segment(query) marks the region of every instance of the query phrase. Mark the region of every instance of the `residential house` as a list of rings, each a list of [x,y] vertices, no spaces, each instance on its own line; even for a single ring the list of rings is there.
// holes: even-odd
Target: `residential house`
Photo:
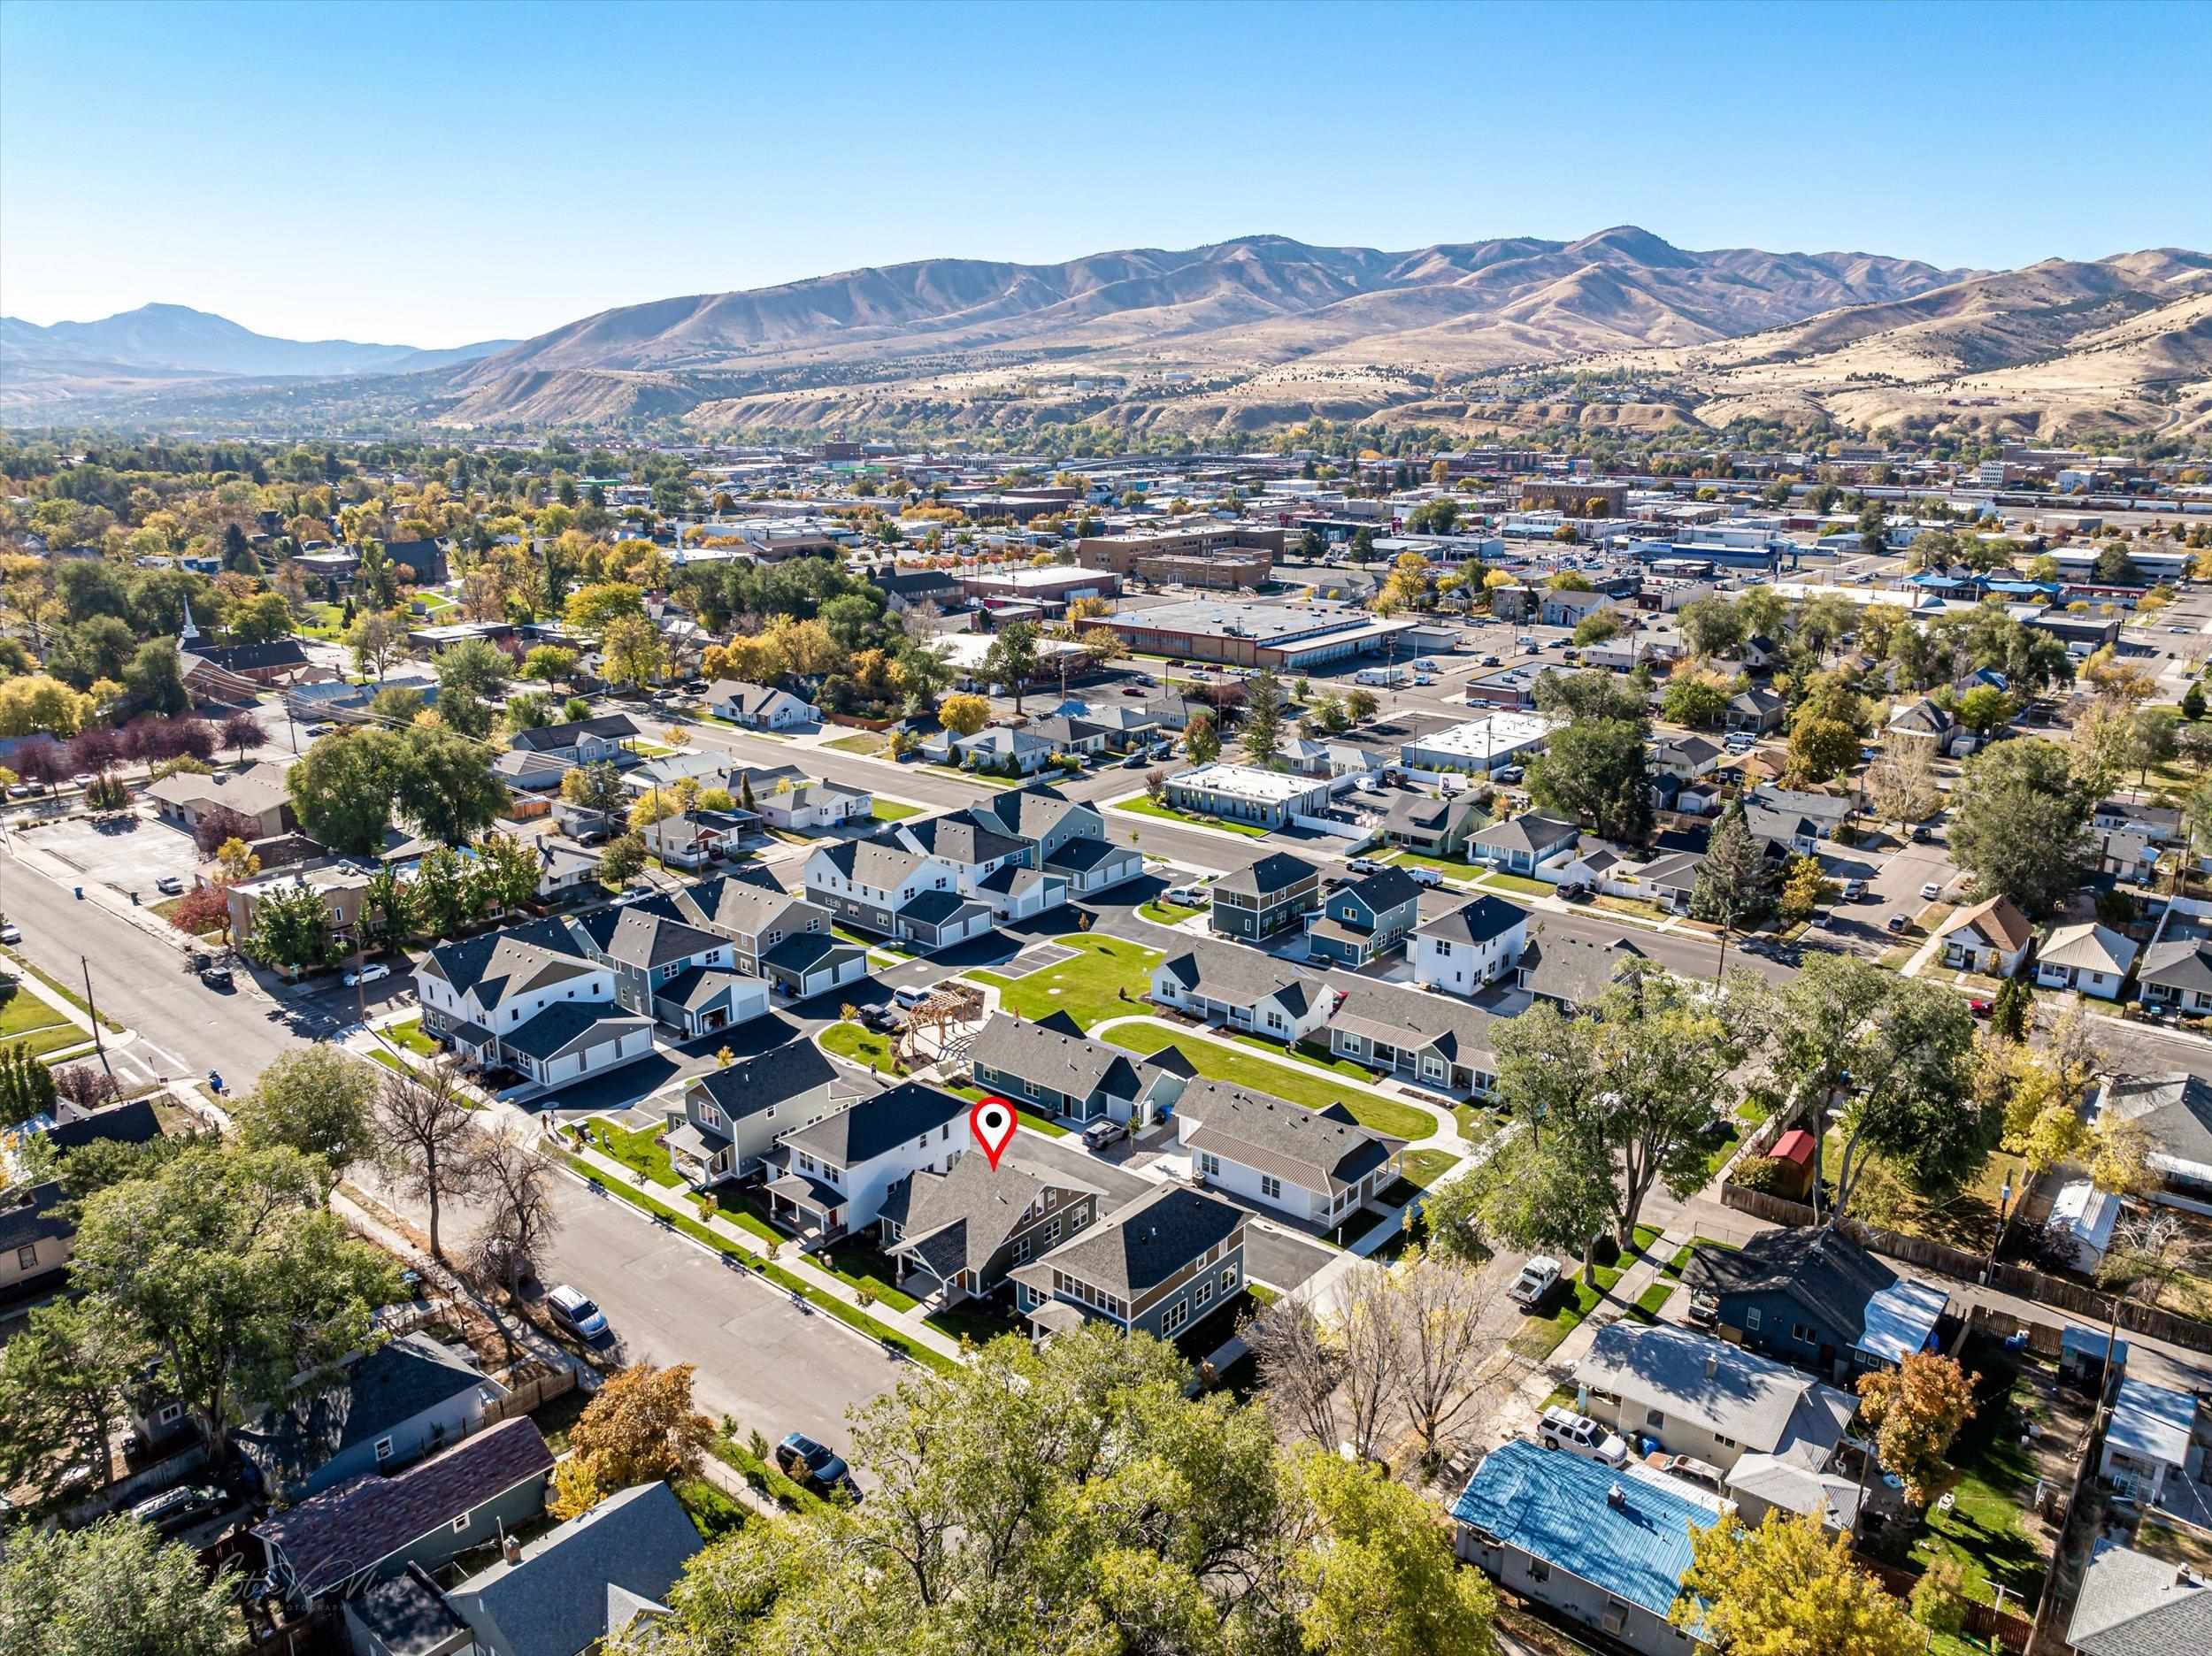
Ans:
[[[1648,901],[1675,914],[1686,913],[1705,855],[1701,853],[1671,852],[1639,863],[1616,855],[1601,867],[1594,858],[1585,860],[1590,867],[1571,867],[1563,872],[1567,878],[1581,879],[1605,893]]]
[[[627,714],[616,713],[514,732],[510,744],[512,749],[546,760],[574,765],[607,762],[626,766],[640,763],[640,756],[628,745],[642,733]]]
[[[159,819],[192,832],[204,820],[219,810],[234,813],[252,824],[252,832],[240,835],[249,840],[296,831],[298,824],[290,804],[282,766],[257,762],[237,772],[214,771],[203,776],[181,771],[150,783],[141,793],[141,799],[152,804]]]
[[[1108,726],[1092,723],[1081,716],[1051,715],[1032,720],[1023,728],[1026,734],[1048,743],[1053,752],[1089,756],[1104,753],[1114,732]]]
[[[1472,859],[1525,878],[1537,877],[1542,870],[1572,855],[1580,832],[1575,824],[1533,811],[1491,824],[1472,836],[1470,854]]]
[[[794,832],[820,832],[849,823],[872,823],[875,811],[872,792],[836,782],[805,780],[783,788],[755,794],[755,812],[769,827]]]
[[[1515,970],[1527,946],[1528,912],[1494,895],[1483,894],[1432,919],[1420,921],[1413,932],[1413,981],[1425,986],[1469,997]]]
[[[1662,1477],[1635,1464],[1618,1469],[1575,1455],[1551,1452],[1527,1438],[1514,1438],[1486,1453],[1450,1509],[1456,1529],[1455,1552],[1517,1597],[1540,1603],[1640,1656],[1678,1656],[1687,1639],[1667,1619],[1693,1559],[1693,1537],[1723,1520],[1719,1503],[1678,1480]]]
[[[2199,1526],[2212,1515],[2212,1492],[2202,1486],[2212,1482],[2212,1405],[2197,1394],[2133,1376],[2124,1377],[2114,1398],[2098,1472],[2118,1494],[2146,1506],[2169,1506]]]
[[[1727,731],[1763,735],[1779,729],[1786,717],[1787,704],[1779,694],[1760,687],[1751,687],[1733,696],[1724,709]]]
[[[617,1491],[586,1511],[526,1542],[513,1544],[497,1562],[464,1581],[444,1596],[472,1632],[477,1656],[585,1656],[611,1648],[641,1619],[659,1620],[687,1562],[706,1545],[668,1484],[656,1481]]]
[[[1591,1006],[1635,961],[1647,959],[1643,950],[1624,934],[1603,939],[1589,939],[1564,932],[1532,940],[1517,962],[1518,986],[1571,1014]]]
[[[745,728],[780,731],[820,722],[820,709],[782,689],[744,681],[724,679],[710,684],[703,698],[712,714]]]
[[[358,958],[351,946],[357,932],[362,906],[375,870],[365,863],[347,859],[321,857],[294,862],[230,885],[226,892],[232,938],[243,940],[253,935],[260,903],[273,893],[291,894],[302,890],[312,891],[323,900],[326,915],[324,929],[344,959]]]
[[[1295,736],[1286,742],[1276,756],[1279,764],[1303,776],[1333,779],[1352,776],[1370,784],[1379,780],[1384,771],[1398,762],[1394,753],[1362,747],[1341,740],[1317,740]]]
[[[753,820],[747,813],[695,809],[673,813],[649,824],[638,832],[648,853],[675,867],[698,869],[724,859],[738,851]]]
[[[501,1422],[391,1477],[364,1475],[267,1516],[250,1532],[263,1546],[266,1574],[278,1597],[297,1610],[327,1598],[346,1598],[370,1583],[402,1573],[412,1563],[433,1570],[457,1554],[480,1546],[541,1514],[554,1459],[534,1422],[524,1417]]]
[[[1190,1155],[1195,1173],[1209,1185],[1319,1228],[1333,1227],[1365,1207],[1394,1180],[1402,1142],[1362,1127],[1340,1102],[1318,1111],[1217,1082],[1196,1079],[1187,1086],[1174,1110],[1179,1144]]]
[[[810,934],[828,936],[832,922],[826,908],[762,880],[722,875],[645,899],[631,907],[682,922],[730,941],[729,964],[742,974],[768,977],[763,959],[787,939]]]
[[[239,1453],[272,1498],[293,1503],[357,1476],[394,1472],[474,1433],[509,1390],[483,1372],[466,1352],[419,1332],[400,1335],[349,1361],[335,1384],[302,1391],[234,1435]]]
[[[1923,743],[1936,755],[1947,755],[1971,740],[1971,734],[1955,718],[1931,700],[1924,697],[1894,713],[1886,727],[1887,734],[1901,740]]]
[[[1009,1152],[995,1169],[985,1156],[964,1156],[942,1173],[919,1170],[889,1185],[877,1219],[883,1250],[903,1267],[901,1285],[919,1297],[953,1305],[968,1297],[992,1298],[1009,1284],[1011,1272],[1044,1256],[1096,1222],[1101,1193],[1094,1187],[1048,1167],[1030,1167],[1017,1152]]]
[[[1159,1005],[1209,1021],[1218,1021],[1233,1028],[1265,1033],[1287,1043],[1308,1037],[1324,1026],[1334,1005],[1334,994],[1319,975],[1252,950],[1221,944],[1200,943],[1166,955],[1153,968],[1149,998]]]
[[[1328,962],[1357,970],[1400,947],[1416,926],[1421,890],[1402,868],[1388,867],[1331,891],[1318,917],[1310,919],[1307,928],[1310,954],[1318,962]]]
[[[2100,1544],[2083,1574],[2064,1640],[2078,1656],[2170,1656],[2212,1649],[2212,1593],[2202,1573],[2164,1558],[2117,1544]]]
[[[2154,944],[2144,952],[2137,980],[2139,999],[2145,1009],[2200,1018],[2212,1016],[2212,939],[2179,938]]]
[[[1176,809],[1194,814],[1279,829],[1290,825],[1295,817],[1317,816],[1327,809],[1332,786],[1330,780],[1217,761],[1171,776],[1166,785],[1167,801]]]
[[[1671,777],[1682,783],[1694,783],[1716,772],[1724,757],[1724,748],[1703,736],[1690,734],[1657,745],[1651,749],[1649,768],[1655,774]]]
[[[0,1192],[0,1304],[13,1302],[59,1288],[65,1280],[66,1267],[73,1253],[75,1203],[56,1179],[32,1185],[19,1184]]]
[[[1338,1005],[1327,1023],[1329,1052],[1337,1056],[1351,1058],[1428,1090],[1456,1095],[1488,1096],[1495,1092],[1495,1062],[1489,1034],[1494,1015],[1456,1000],[1422,994],[1364,978],[1337,977],[1329,981]]]
[[[1384,840],[1420,855],[1446,859],[1461,858],[1468,838],[1487,820],[1471,788],[1441,797],[1407,788],[1394,793],[1379,828]]]
[[[795,1039],[765,1052],[693,1077],[661,1097],[665,1129],[662,1138],[675,1170],[693,1187],[708,1187],[750,1177],[763,1168],[780,1138],[795,1128],[810,1126],[881,1090],[872,1074],[835,1063],[810,1040]]]
[[[1245,1290],[1245,1210],[1202,1192],[1168,1184],[1156,1188],[1032,1262],[1013,1268],[1017,1307],[1041,1336],[1069,1330],[1091,1319],[1171,1339],[1237,1298]]]
[[[603,906],[561,923],[589,961],[611,971],[614,1000],[627,1011],[650,1016],[686,1038],[695,1038],[763,1016],[770,1005],[765,981],[734,968],[730,940],[641,904]]]
[[[988,904],[963,897],[956,869],[943,858],[889,840],[855,840],[818,847],[809,856],[802,874],[808,900],[853,930],[872,933],[933,952],[987,934],[992,928],[994,914]]]
[[[875,1224],[890,1185],[918,1170],[949,1171],[970,1145],[967,1100],[910,1080],[852,1102],[848,1108],[784,1135],[780,1140],[782,1172],[764,1187],[778,1219],[802,1233],[826,1238]]]
[[[1786,1365],[1671,1323],[1643,1324],[1624,1319],[1603,1328],[1574,1371],[1579,1409],[1629,1439],[1648,1436],[1665,1453],[1692,1456],[1729,1474],[1746,1460],[1764,1457],[1784,1460],[1816,1474],[1829,1468],[1858,1409],[1856,1398]]]
[[[2092,826],[2101,832],[2133,834],[2157,846],[2181,844],[2187,839],[2180,811],[2174,807],[2108,798],[2098,802],[2093,809]]]
[[[2119,879],[2136,886],[2149,886],[2155,885],[2164,850],[2156,840],[2137,832],[2110,832],[2095,833],[2097,871],[2112,875]]]
[[[1079,1025],[1064,1011],[1033,1023],[1002,1012],[994,1013],[972,1039],[970,1055],[974,1085],[1012,1099],[1046,1116],[1083,1124],[1103,1117],[1146,1130],[1177,1100],[1195,1070],[1172,1046],[1147,1059],[1085,1037]]]
[[[616,1003],[613,969],[589,958],[560,920],[548,920],[512,930],[442,944],[422,958],[415,973],[424,1030],[472,1062],[488,1066],[511,1065],[540,1085],[575,1080],[648,1055],[652,1052],[652,1016],[628,1012]]]
[[[1823,840],[1831,840],[1851,811],[1848,799],[1763,786],[1751,789],[1745,797],[1747,827],[1755,838],[1764,841],[1770,855],[1819,855]]]
[[[2138,945],[2124,935],[2099,924],[2084,923],[2055,928],[2039,950],[2034,979],[2039,986],[2076,989],[2085,994],[2109,1000],[2117,1000],[2138,953]]]
[[[1148,707],[1133,706],[1125,702],[1097,702],[1086,704],[1078,717],[1084,725],[1102,729],[1106,732],[1104,746],[1107,751],[1124,754],[1143,748],[1162,738],[1161,716]]]
[[[1221,878],[1210,888],[1210,927],[1215,934],[1256,943],[1281,933],[1296,930],[1321,907],[1320,870],[1317,866],[1288,853],[1272,853]]]
[[[478,1647],[469,1625],[453,1610],[434,1577],[419,1565],[411,1564],[400,1574],[380,1580],[343,1601],[340,1607],[345,1648],[362,1656],[474,1656]]]
[[[966,737],[953,737],[949,741],[950,761],[962,768],[986,770],[1006,776],[1033,776],[1048,768],[1057,749],[1050,740],[1024,730],[993,725]]]
[[[1949,1298],[1940,1286],[1901,1276],[1838,1229],[1822,1228],[1756,1232],[1740,1251],[1699,1250],[1686,1275],[1692,1285],[1715,1293],[1723,1335],[1751,1349],[1830,1374],[1841,1384],[1866,1368],[1894,1367],[1906,1355],[1930,1347]]]
[[[1954,912],[1937,926],[1937,935],[1942,941],[1942,958],[1944,965],[1999,978],[2011,978],[2017,970],[2033,938],[2032,927],[2011,900],[2001,893],[1985,901]]]
[[[2187,1071],[2145,1077],[2115,1077],[2103,1083],[2092,1104],[2092,1123],[2110,1115],[2115,1120],[2133,1122],[2140,1126],[2151,1143],[2147,1163],[2174,1192],[2201,1200],[2212,1194],[2212,1082]]]
[[[1027,849],[1026,867],[1065,882],[1069,895],[1093,895],[1142,874],[1144,859],[1135,847],[1117,845],[1108,838],[1104,819],[1095,805],[1069,799],[1052,786],[1033,786],[1017,790],[1000,790],[961,812],[968,821],[1018,841]]]

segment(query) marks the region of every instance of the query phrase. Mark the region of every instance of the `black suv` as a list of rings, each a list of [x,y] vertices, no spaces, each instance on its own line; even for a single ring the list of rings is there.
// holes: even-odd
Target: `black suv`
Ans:
[[[856,1498],[857,1492],[846,1463],[826,1446],[796,1432],[788,1435],[776,1445],[772,1454],[778,1469],[803,1486],[826,1496],[841,1491]]]

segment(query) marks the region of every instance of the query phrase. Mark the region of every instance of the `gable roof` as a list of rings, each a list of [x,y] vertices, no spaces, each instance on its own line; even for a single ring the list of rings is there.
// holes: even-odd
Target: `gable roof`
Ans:
[[[881,890],[895,890],[930,858],[928,853],[913,850],[895,841],[874,840],[841,841],[815,850],[814,857],[826,858],[841,875],[861,885]]]
[[[1944,938],[1963,929],[1972,928],[2004,953],[2010,954],[2024,947],[2032,938],[2032,929],[2026,918],[2008,896],[2001,893],[1985,901],[1954,913],[1938,927],[1938,935]]]
[[[50,1148],[62,1154],[96,1142],[113,1142],[137,1146],[164,1136],[151,1101],[140,1098],[88,1112],[68,1103],[59,1106],[57,1121],[45,1133]]]
[[[236,1435],[242,1450],[280,1483],[301,1480],[344,1451],[384,1436],[396,1427],[487,1384],[487,1377],[468,1355],[419,1332],[400,1336],[353,1361],[337,1384],[294,1399]]]
[[[1574,840],[1579,832],[1576,824],[1535,812],[1526,812],[1482,829],[1475,836],[1476,844],[1491,848],[1536,853]]]
[[[710,684],[704,697],[710,704],[733,703],[742,711],[758,713],[774,711],[786,701],[802,706],[807,705],[801,698],[774,686],[747,681],[723,679]]]
[[[901,1225],[904,1236],[890,1251],[916,1257],[943,1281],[964,1270],[980,1271],[1025,1219],[1041,1219],[1043,1197],[1048,1189],[1064,1197],[1101,1194],[1095,1188],[1050,1169],[1026,1165],[1018,1153],[1002,1156],[995,1171],[986,1157],[963,1154],[945,1174],[920,1169],[893,1183],[885,1194],[879,1216]]]
[[[805,900],[774,887],[726,875],[718,875],[697,884],[653,896],[631,906],[633,909],[661,914],[700,927],[733,936],[755,936]]]
[[[1010,1274],[1048,1295],[1056,1268],[1118,1296],[1131,1300],[1169,1279],[1214,1246],[1225,1246],[1243,1230],[1248,1216],[1244,1209],[1217,1196],[1179,1184],[1159,1185],[1094,1227],[1079,1233],[1041,1259]]]
[[[257,762],[242,771],[201,775],[181,771],[149,784],[141,795],[182,807],[201,806],[225,806],[251,817],[289,802],[283,768],[265,762]]]
[[[1308,880],[1318,880],[1319,870],[1316,865],[1289,853],[1279,852],[1264,855],[1220,878],[1213,888],[1216,892],[1226,890],[1237,894],[1263,899],[1286,892]]]
[[[2148,1135],[2154,1149],[2153,1166],[2162,1161],[2195,1165],[2212,1165],[2212,1083],[2187,1071],[2154,1076],[2112,1078],[2103,1088],[2097,1100],[2098,1114],[2112,1113],[2118,1119],[2138,1122]]]
[[[622,1491],[526,1545],[518,1562],[501,1561],[462,1583],[452,1595],[495,1630],[503,1656],[574,1656],[621,1632],[642,1608],[661,1609],[687,1562],[705,1543],[667,1483],[655,1482]]]
[[[1710,1527],[1720,1519],[1717,1507],[1693,1500],[1633,1467],[1618,1470],[1575,1455],[1549,1453],[1527,1439],[1515,1438],[1486,1455],[1451,1507],[1452,1517],[1471,1529],[1663,1618],[1692,1560],[1692,1532]],[[1622,1491],[1620,1505],[1613,1504],[1610,1491]]]
[[[640,736],[640,729],[626,714],[618,713],[514,732],[510,747],[526,751],[543,753],[575,747],[583,737],[595,737],[612,741]]]
[[[1322,990],[1325,980],[1314,973],[1253,950],[1221,943],[1202,942],[1163,959],[1154,970],[1165,972],[1187,993],[1196,992],[1238,1005],[1250,1005],[1273,996],[1290,1010],[1302,1015]]]
[[[1624,934],[1599,941],[1564,933],[1532,939],[1519,962],[1524,985],[1533,993],[1578,1007],[1593,1002],[1613,983],[1631,959],[1645,958],[1644,951]]]
[[[571,924],[588,939],[596,952],[620,964],[639,969],[654,969],[726,947],[726,939],[672,917],[659,908],[641,904],[603,906],[572,918]]]
[[[938,816],[918,818],[899,824],[898,833],[916,847],[956,865],[967,867],[1007,857],[1026,850],[1026,842],[959,812]]]
[[[2124,1546],[2108,1546],[2096,1552],[2082,1578],[2066,1640],[2082,1656],[2199,1656],[2212,1646],[2212,1594],[2202,1579],[2164,1560]]]
[[[1333,973],[1327,982],[1339,999],[1329,1024],[1419,1053],[1432,1051],[1448,1062],[1487,1070],[1493,1059],[1490,1030],[1496,1015],[1457,997],[1426,993],[1352,974]]]
[[[1575,1370],[1577,1383],[1645,1407],[1662,1407],[1670,1418],[1689,1419],[1757,1453],[1782,1455],[1817,1468],[1825,1463],[1859,1407],[1851,1395],[1736,1346],[1667,1324],[1641,1325],[1624,1320],[1605,1326]]]
[[[649,1026],[653,1020],[641,1015],[633,1015],[611,1000],[562,1001],[551,1004],[501,1037],[504,1044],[541,1062],[549,1062],[593,1036],[604,1025]]]
[[[369,1475],[347,1482],[266,1518],[251,1531],[281,1558],[280,1581],[288,1576],[290,1596],[311,1599],[370,1571],[405,1546],[526,1481],[549,1474],[554,1460],[534,1421],[522,1417],[502,1422],[390,1478]]]
[[[1404,1143],[1362,1127],[1340,1103],[1320,1112],[1212,1080],[1194,1080],[1186,1087],[1176,1107],[1179,1115],[1194,1125],[1184,1141],[1194,1149],[1215,1154],[1305,1189],[1334,1196],[1380,1166]]]
[[[2144,952],[2138,981],[2182,990],[2212,992],[2212,939],[2179,939],[2154,944]]]
[[[1527,921],[1529,912],[1494,895],[1486,893],[1479,896],[1446,913],[1421,922],[1417,930],[1417,936],[1451,942],[1478,945],[1504,935]]]
[[[811,1040],[795,1039],[760,1054],[693,1077],[685,1083],[685,1092],[702,1092],[732,1123],[817,1093],[826,1111],[869,1094],[877,1085],[871,1076],[836,1065]]]
[[[1411,790],[1394,793],[1384,819],[1384,828],[1401,831],[1416,830],[1425,832],[1441,832],[1465,816],[1481,816],[1480,807],[1471,788],[1449,796],[1436,796]]]
[[[425,956],[419,969],[445,980],[460,994],[472,993],[488,1012],[509,994],[568,980],[595,970],[560,918],[556,918],[439,945]]]
[[[2040,964],[2124,975],[2136,955],[2137,947],[2131,939],[2096,923],[2083,923],[2055,929],[2043,945],[2038,957]]]
[[[918,1082],[908,1081],[872,1096],[858,1100],[845,1109],[787,1135],[782,1142],[790,1152],[805,1152],[834,1166],[848,1168],[871,1160],[924,1135],[947,1127],[956,1118],[966,1116],[970,1106],[963,1100]]]
[[[1722,1294],[1782,1293],[1811,1314],[1819,1322],[1863,1349],[1893,1361],[1920,1346],[1912,1330],[1924,1336],[1939,1316],[1947,1297],[1940,1288],[1903,1278],[1836,1227],[1780,1230],[1757,1233],[1739,1251],[1699,1250],[1690,1268],[1701,1284]]]
[[[1051,1091],[1080,1100],[1102,1088],[1113,1096],[1135,1100],[1164,1070],[1150,1062],[1048,1023],[1029,1022],[996,1010],[975,1035],[971,1046],[972,1061]],[[1164,1052],[1181,1061],[1170,1047]]]
[[[240,672],[281,667],[303,667],[309,660],[298,638],[288,636],[273,640],[207,647],[196,645],[184,653],[227,671]]]
[[[1354,897],[1379,916],[1409,901],[1417,903],[1421,889],[1401,867],[1393,865],[1355,880],[1333,893],[1333,897]]]

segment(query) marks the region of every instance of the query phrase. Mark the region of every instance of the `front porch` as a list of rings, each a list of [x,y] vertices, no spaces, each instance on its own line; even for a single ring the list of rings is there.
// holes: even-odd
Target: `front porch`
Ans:
[[[795,1172],[787,1172],[769,1180],[764,1188],[773,1223],[791,1232],[806,1246],[814,1247],[833,1241],[846,1233],[847,1199],[834,1188],[819,1180]]]

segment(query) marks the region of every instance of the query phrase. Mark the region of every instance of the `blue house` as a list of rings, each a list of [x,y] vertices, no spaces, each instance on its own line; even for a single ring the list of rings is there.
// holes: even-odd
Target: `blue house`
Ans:
[[[1518,1597],[1540,1602],[1645,1656],[1673,1656],[1687,1648],[1687,1637],[1666,1620],[1693,1557],[1692,1537],[1721,1521],[1719,1497],[1702,1499],[1694,1487],[1632,1465],[1618,1468],[1516,1438],[1486,1454],[1452,1507],[1457,1555]]]
[[[1402,868],[1389,867],[1328,893],[1322,914],[1308,922],[1310,954],[1316,959],[1357,970],[1400,946],[1417,924],[1420,888]]]
[[[1772,1230],[1757,1234],[1740,1251],[1699,1250],[1687,1273],[1693,1286],[1717,1295],[1719,1326],[1747,1347],[1847,1384],[1859,1370],[1894,1367],[1907,1355],[1932,1346],[1948,1295],[1935,1284],[1903,1277],[1834,1227]]]

